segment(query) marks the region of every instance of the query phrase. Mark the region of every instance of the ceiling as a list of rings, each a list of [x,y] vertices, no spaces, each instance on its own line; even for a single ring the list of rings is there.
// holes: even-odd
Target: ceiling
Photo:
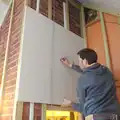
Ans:
[[[95,8],[100,9],[104,11],[104,10],[107,11],[115,13],[118,13],[116,14],[120,13],[120,0],[76,0],[82,3],[84,4],[82,5],[89,6]]]

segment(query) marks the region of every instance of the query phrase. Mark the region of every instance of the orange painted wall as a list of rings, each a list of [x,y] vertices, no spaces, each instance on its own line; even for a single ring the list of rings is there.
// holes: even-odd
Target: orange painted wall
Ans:
[[[104,14],[104,17],[106,29],[108,41],[110,53],[111,61],[112,69],[114,76],[117,81],[116,82],[117,89],[117,93],[119,101],[120,101],[120,25],[118,23],[118,18],[119,17],[108,14]]]
[[[87,37],[87,47],[90,48],[94,49],[97,53],[98,55],[98,62],[105,65],[106,63],[105,56],[104,45],[102,36],[101,27],[100,21],[98,19],[98,21],[86,27]]]
[[[120,48],[120,25],[118,23],[118,18],[116,16],[112,16],[107,14],[104,14],[106,29],[108,41],[110,51],[111,61],[113,72],[115,76],[116,80],[120,80],[120,52],[119,54]]]
[[[106,28],[107,37],[109,49],[111,61],[112,70],[116,81],[117,91],[117,95],[120,102],[120,25],[118,23],[118,18],[119,17],[108,14],[105,14],[104,12],[105,29]],[[99,58],[99,62],[103,64],[106,64],[104,47],[102,32],[101,27],[100,21],[98,20],[99,21],[95,22],[92,24],[86,27],[87,43],[87,45],[88,47],[93,49],[97,51]]]

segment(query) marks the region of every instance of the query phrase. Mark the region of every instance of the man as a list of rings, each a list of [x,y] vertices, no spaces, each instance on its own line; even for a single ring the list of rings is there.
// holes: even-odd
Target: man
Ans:
[[[75,70],[80,73],[81,73],[81,75],[78,81],[77,86],[77,93],[78,103],[74,103],[70,101],[67,102],[67,105],[72,105],[72,107],[76,110],[80,112],[85,116],[85,120],[120,120],[119,115],[119,110],[118,105],[119,107],[118,101],[116,95],[116,91],[115,82],[112,74],[110,70],[106,67],[98,63],[97,62],[97,55],[95,51],[91,49],[87,48],[80,50],[77,54],[79,58],[79,66],[70,63],[67,58],[62,58],[61,61],[63,64]]]

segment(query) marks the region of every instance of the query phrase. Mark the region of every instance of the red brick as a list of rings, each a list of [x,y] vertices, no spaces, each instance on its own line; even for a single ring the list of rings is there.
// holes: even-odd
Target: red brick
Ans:
[[[7,93],[13,93],[15,90],[16,86],[15,85],[13,86],[8,87],[10,88],[5,88],[5,90],[3,90]]]
[[[4,100],[3,103],[4,108],[5,106],[9,107],[13,107],[14,103],[14,102],[13,98],[12,100]]]
[[[31,3],[28,5],[35,10],[36,10],[36,1],[38,0],[28,0],[29,2],[27,3]]]
[[[3,65],[5,57],[5,53],[7,42],[9,28],[10,18],[10,14],[11,8],[8,12],[8,13],[4,21],[0,30],[1,33],[0,38],[0,44],[2,45],[2,49],[1,50],[3,51],[0,52],[1,60],[0,62],[1,66],[0,67],[3,68]],[[11,116],[7,117],[6,116],[2,117],[1,115],[0,119],[1,120],[10,120]],[[2,77],[3,76],[0,76],[0,81]],[[2,116],[3,113],[1,113]],[[1,84],[1,80],[0,82]],[[4,110],[3,111],[4,113]]]
[[[12,120],[12,115],[8,116],[0,116],[0,120]]]
[[[15,61],[9,64],[8,65],[8,69],[12,68],[17,65],[17,61],[18,62],[16,59]]]
[[[29,116],[22,116],[22,120],[29,120]]]
[[[23,115],[22,120],[29,120],[29,113],[30,107],[30,103],[24,103],[23,106],[23,113],[22,117]]]
[[[40,116],[41,116],[41,104],[35,103],[34,106],[34,115],[35,117]]]
[[[13,107],[3,107],[2,112],[4,114],[12,114],[13,112]]]
[[[7,74],[13,73],[13,72],[17,71],[17,66],[15,66],[7,70]]]
[[[53,0],[52,5],[53,6],[52,10],[53,16],[52,17],[53,21],[54,21],[59,24],[63,26],[64,26],[64,22],[63,13],[63,2],[65,2],[65,0]],[[42,11],[43,11],[43,10],[42,9]]]
[[[16,79],[12,79],[14,80],[10,80],[5,82],[5,86],[6,88],[10,86],[12,86],[16,84]]]
[[[20,43],[21,42],[17,42],[17,43],[12,46],[11,45],[11,50],[13,50],[17,48],[19,49]]]
[[[80,24],[80,10],[76,8],[72,5],[69,3],[69,11],[70,17],[69,15],[70,19],[69,18],[70,26],[70,31],[71,31],[76,34],[80,36],[80,26],[79,28]]]
[[[14,72],[8,72],[10,73],[5,76],[9,79],[11,75],[12,76],[16,76],[17,75],[17,71],[12,71]],[[12,78],[11,80],[13,80]]]
[[[41,0],[40,3],[40,5],[39,12],[45,16],[48,17],[48,0]]]
[[[5,93],[4,98],[4,100],[13,100],[15,95],[15,92],[11,93]]]
[[[15,80],[16,82],[16,76],[18,75],[14,75],[12,76],[8,76],[10,77],[6,78],[6,82],[7,81]]]

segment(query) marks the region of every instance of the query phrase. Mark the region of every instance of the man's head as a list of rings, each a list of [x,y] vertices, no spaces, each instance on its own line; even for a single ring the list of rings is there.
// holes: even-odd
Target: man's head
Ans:
[[[87,48],[80,50],[77,54],[79,58],[79,65],[82,69],[85,68],[86,68],[92,65],[97,62],[97,54],[94,50]]]

